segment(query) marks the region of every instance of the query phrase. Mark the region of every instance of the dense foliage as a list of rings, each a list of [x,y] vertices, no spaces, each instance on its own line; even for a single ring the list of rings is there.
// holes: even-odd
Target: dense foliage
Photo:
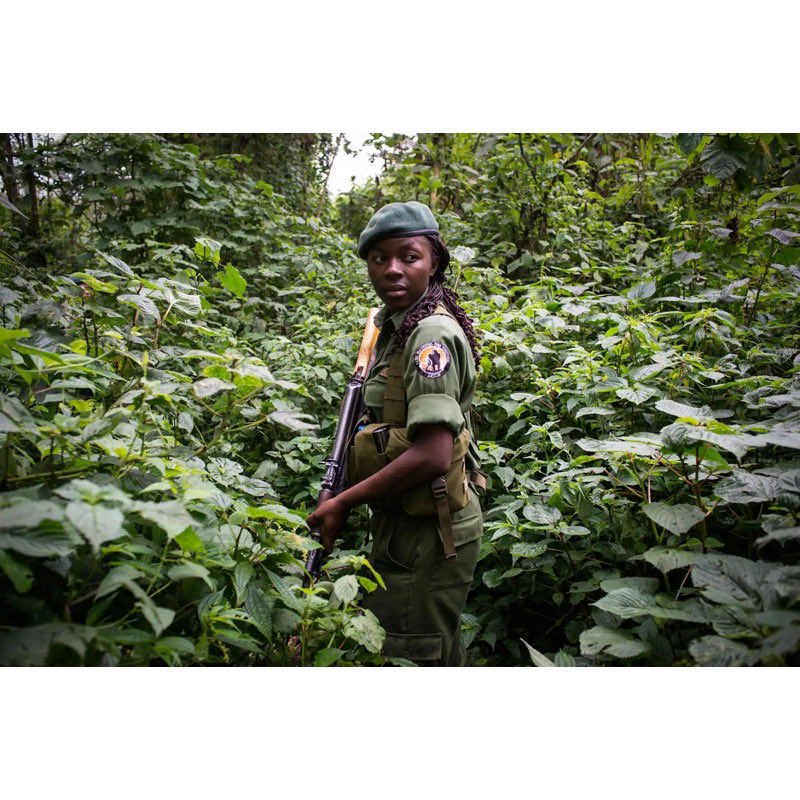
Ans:
[[[486,533],[463,627],[471,664],[796,664],[800,636],[800,460],[800,342],[798,330],[800,150],[797,136],[437,134],[374,137],[387,166],[380,180],[313,208],[326,179],[317,151],[297,145],[298,170],[317,183],[295,197],[266,182],[269,164],[248,169],[254,153],[289,152],[286,138],[232,156],[170,136],[6,137],[0,252],[6,277],[0,290],[4,328],[0,329],[0,550],[3,663],[380,664],[381,627],[357,606],[359,594],[381,589],[365,557],[364,516],[356,515],[323,581],[303,589],[304,514],[314,501],[341,391],[371,295],[351,240],[380,203],[416,198],[432,204],[453,253],[452,280],[484,335],[475,420],[491,488],[484,502]]]

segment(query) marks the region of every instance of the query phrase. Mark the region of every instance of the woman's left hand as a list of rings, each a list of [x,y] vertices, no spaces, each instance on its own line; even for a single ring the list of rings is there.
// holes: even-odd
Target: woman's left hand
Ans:
[[[347,518],[349,510],[338,498],[334,497],[324,502],[306,518],[307,524],[313,529],[318,527],[320,531],[320,539],[326,554],[330,553],[334,543],[341,533]]]

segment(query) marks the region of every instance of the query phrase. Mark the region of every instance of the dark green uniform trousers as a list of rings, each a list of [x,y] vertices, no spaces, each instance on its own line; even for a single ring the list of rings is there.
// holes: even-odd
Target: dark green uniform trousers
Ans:
[[[478,499],[473,493],[469,506],[453,515],[453,526],[458,556],[452,559],[445,559],[436,516],[410,516],[401,511],[373,514],[371,529],[374,540],[370,560],[385,582],[386,590],[379,587],[364,599],[363,606],[375,614],[386,631],[386,640],[382,652],[385,656],[409,659],[421,666],[463,666],[466,658],[460,630],[461,616],[479,555],[482,521]]]

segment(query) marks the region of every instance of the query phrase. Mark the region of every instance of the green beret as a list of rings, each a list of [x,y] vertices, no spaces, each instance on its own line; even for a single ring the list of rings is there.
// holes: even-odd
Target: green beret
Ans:
[[[410,201],[405,203],[390,203],[379,209],[372,217],[360,235],[358,245],[358,256],[365,260],[370,246],[380,239],[402,237],[408,237],[427,234],[435,234],[439,232],[439,226],[430,208],[425,204],[415,201]]]

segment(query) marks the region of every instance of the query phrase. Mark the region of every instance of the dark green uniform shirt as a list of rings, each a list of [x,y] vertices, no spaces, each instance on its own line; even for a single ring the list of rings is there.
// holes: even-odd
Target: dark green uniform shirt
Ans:
[[[418,322],[404,345],[404,382],[407,404],[407,425],[409,438],[413,440],[418,426],[425,424],[442,424],[457,437],[468,423],[468,412],[475,392],[476,372],[469,343],[457,320],[442,314],[433,314]],[[375,322],[381,330],[375,349],[376,359],[363,387],[365,403],[376,421],[382,421],[383,401],[386,379],[381,373],[389,364],[394,334],[408,314],[422,299],[409,308],[391,315],[385,306],[376,317]],[[478,450],[472,440],[467,465],[472,470],[479,466]],[[438,360],[432,365],[427,361],[426,354],[433,351]]]

